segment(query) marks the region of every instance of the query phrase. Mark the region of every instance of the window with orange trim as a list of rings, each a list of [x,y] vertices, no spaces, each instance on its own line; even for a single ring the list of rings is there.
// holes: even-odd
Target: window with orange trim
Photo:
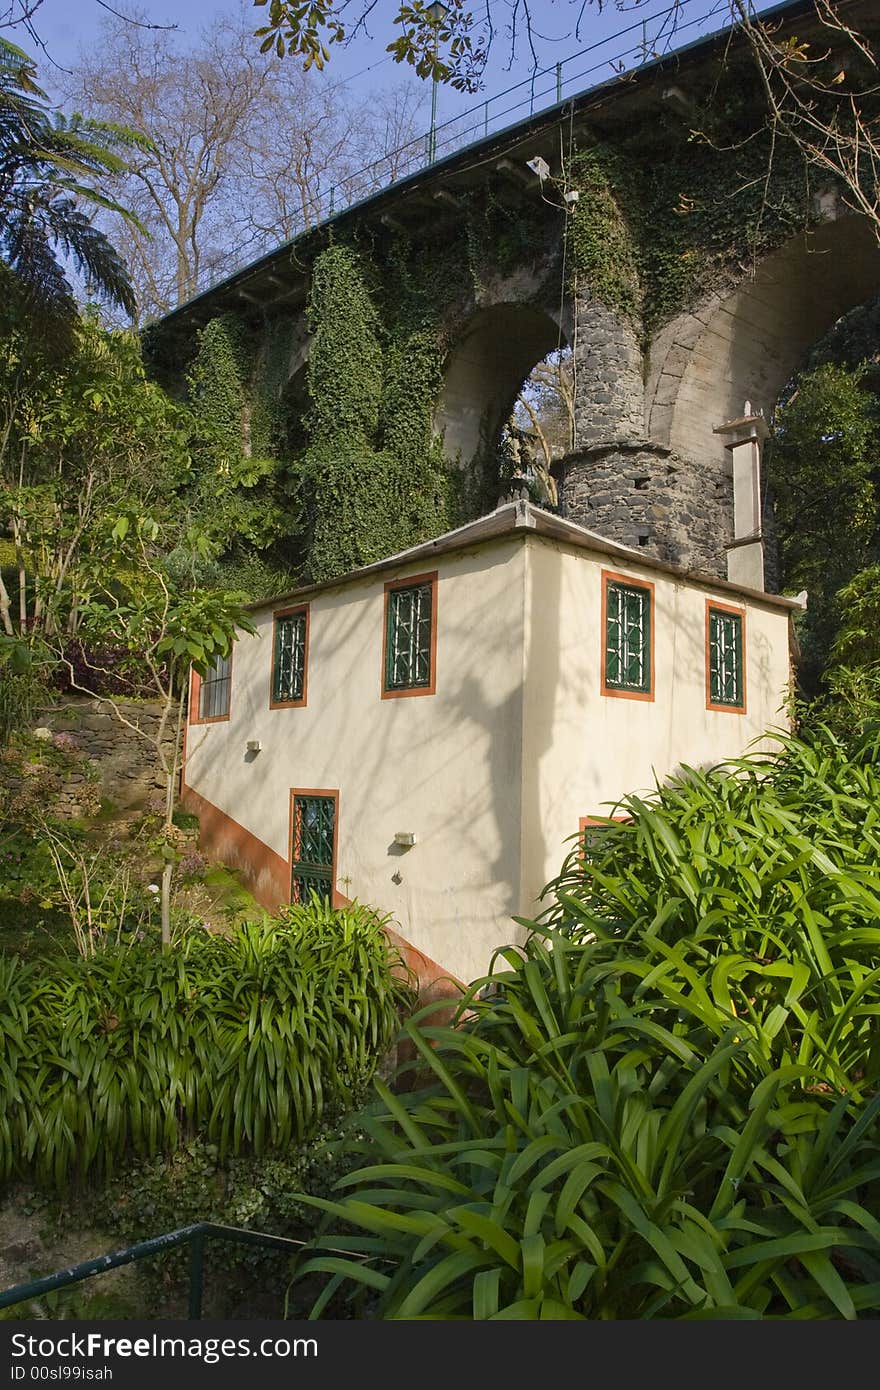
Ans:
[[[653,700],[654,639],[653,584],[603,570],[602,623],[603,635],[601,691],[605,695],[646,700]]]
[[[274,708],[306,705],[309,625],[309,608],[307,604],[293,609],[278,611],[273,616],[274,628],[272,680],[270,707]]]
[[[203,677],[193,672],[191,694],[191,723],[202,723],[228,719],[230,709],[232,657],[231,653],[225,657],[217,657]]]
[[[707,709],[742,713],[745,709],[745,676],[744,657],[745,613],[743,609],[706,601],[706,653]]]
[[[385,585],[385,619],[382,698],[392,698],[403,695],[434,694],[436,686],[437,592],[437,572],[392,582]]]

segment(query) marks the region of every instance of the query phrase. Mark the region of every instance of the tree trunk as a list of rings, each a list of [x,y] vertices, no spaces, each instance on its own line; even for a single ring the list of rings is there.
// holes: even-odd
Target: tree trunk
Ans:
[[[171,925],[170,916],[171,894],[171,884],[174,864],[170,859],[165,862],[162,873],[161,886],[161,937],[163,949],[169,948],[171,944]]]

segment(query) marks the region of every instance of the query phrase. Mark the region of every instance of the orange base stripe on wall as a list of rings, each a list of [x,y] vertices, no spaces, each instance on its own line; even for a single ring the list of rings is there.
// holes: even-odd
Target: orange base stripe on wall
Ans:
[[[254,897],[267,911],[274,913],[290,902],[291,865],[240,823],[188,786],[183,786],[181,800],[184,807],[198,816],[200,824],[200,847],[209,859],[223,862],[240,871]],[[420,1005],[436,1002],[445,1006],[426,1022],[439,1025],[451,1017],[451,1001],[459,999],[463,987],[443,967],[420,951],[391,928],[386,928],[386,933],[414,978]],[[345,906],[350,901],[342,895],[334,892],[334,904]]]

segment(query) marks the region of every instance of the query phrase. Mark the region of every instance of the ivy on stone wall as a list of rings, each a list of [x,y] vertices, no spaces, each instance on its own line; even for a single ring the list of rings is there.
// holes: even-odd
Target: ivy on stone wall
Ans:
[[[768,133],[758,132],[742,150],[723,148],[706,137],[690,139],[681,131],[678,140],[667,140],[662,166],[650,161],[642,177],[637,215],[645,329],[649,332],[692,305],[726,271],[739,278],[748,267],[807,227],[813,215],[809,171],[797,148],[781,140],[772,145]]]
[[[249,400],[249,378],[253,353],[252,334],[235,314],[226,313],[213,319],[201,330],[195,359],[188,375],[189,402],[197,423],[199,434],[218,448],[240,455],[245,445],[244,420],[245,405]]]
[[[391,326],[384,325],[374,302],[381,289],[374,265],[355,247],[331,245],[314,264],[308,313],[314,334],[308,363],[310,444],[300,462],[310,515],[309,577],[325,580],[441,533],[454,523],[455,494],[441,447],[433,440],[432,415],[441,380],[442,352],[436,319],[423,286],[400,276],[392,308],[385,311]]]
[[[579,191],[579,200],[570,216],[569,237],[572,269],[580,288],[628,317],[638,319],[642,308],[640,249],[624,208],[628,205],[631,216],[634,203],[632,177],[618,152],[605,144],[578,148],[569,163],[568,184]]]
[[[258,457],[278,457],[284,452],[287,430],[287,418],[284,402],[284,394],[288,382],[292,343],[292,324],[286,319],[273,324],[265,330],[251,362],[249,387],[251,404],[249,426],[251,454]]]
[[[572,280],[609,306],[641,325],[646,339],[663,323],[691,306],[720,274],[741,275],[744,269],[809,225],[814,215],[810,171],[797,147],[781,138],[773,139],[761,123],[762,102],[752,74],[738,70],[725,72],[702,109],[696,105],[686,118],[661,108],[613,136],[580,143],[568,165],[568,185],[581,193],[569,222]]]
[[[228,312],[210,321],[201,332],[187,379],[193,428],[191,446],[193,477],[181,500],[208,548],[201,557],[207,581],[227,584],[256,598],[274,589],[289,587],[298,556],[296,540],[301,514],[298,483],[281,457],[286,425],[281,396],[289,355],[290,331],[283,327],[262,338],[236,315]]]
[[[484,186],[462,196],[464,215],[462,227],[467,267],[474,293],[479,299],[489,280],[509,276],[536,259],[546,256],[553,242],[559,215],[558,210],[536,198],[525,203],[518,199],[508,204],[496,195],[491,181],[487,181]],[[462,266],[460,249],[457,256],[456,277],[460,277]]]
[[[378,427],[383,377],[383,368],[379,318],[364,279],[363,268],[357,252],[345,245],[333,245],[318,256],[313,268],[308,313],[313,339],[307,367],[310,399],[309,433],[315,445],[341,439],[363,443],[374,439]]]

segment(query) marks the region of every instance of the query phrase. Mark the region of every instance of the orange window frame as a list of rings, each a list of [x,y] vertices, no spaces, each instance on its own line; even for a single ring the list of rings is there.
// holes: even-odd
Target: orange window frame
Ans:
[[[302,708],[307,706],[308,692],[310,625],[310,603],[273,611],[272,640],[272,649],[269,690],[269,710]],[[275,683],[275,668],[277,657],[277,626],[280,619],[301,615],[305,616],[303,667],[303,690],[301,698],[294,700],[274,700]]]
[[[747,614],[745,608],[720,602],[707,598],[705,606],[705,676],[706,710],[741,715],[747,714],[747,629],[746,624]],[[739,617],[741,621],[741,649],[740,664],[742,684],[740,704],[713,702],[711,696],[711,656],[710,645],[711,615],[712,611],[727,613]]]
[[[601,665],[600,692],[602,696],[651,702],[655,701],[655,586],[653,582],[639,579],[623,574],[603,569],[601,573],[602,590],[601,613]],[[646,591],[649,598],[649,686],[648,691],[623,690],[607,686],[607,638],[608,590],[611,583]]]
[[[290,788],[289,801],[288,863],[287,870],[289,902],[292,902],[293,880],[293,871],[295,863],[300,862],[294,858],[294,843],[295,825],[294,820],[296,797],[321,797],[334,800],[334,819],[331,876],[331,907],[336,908],[347,905],[348,901],[337,890],[339,816],[339,789]]]
[[[382,655],[380,678],[381,699],[393,699],[434,695],[436,691],[437,661],[438,570],[386,582],[384,589]],[[430,654],[430,679],[428,685],[390,690],[386,686],[389,596],[392,591],[429,584],[431,585],[431,631]]]
[[[229,721],[230,717],[233,674],[233,663],[234,643],[229,652],[228,696],[226,712],[222,714],[208,717],[201,717],[199,713],[202,684],[202,679],[195,670],[191,668],[190,677],[189,725],[204,725]]]

